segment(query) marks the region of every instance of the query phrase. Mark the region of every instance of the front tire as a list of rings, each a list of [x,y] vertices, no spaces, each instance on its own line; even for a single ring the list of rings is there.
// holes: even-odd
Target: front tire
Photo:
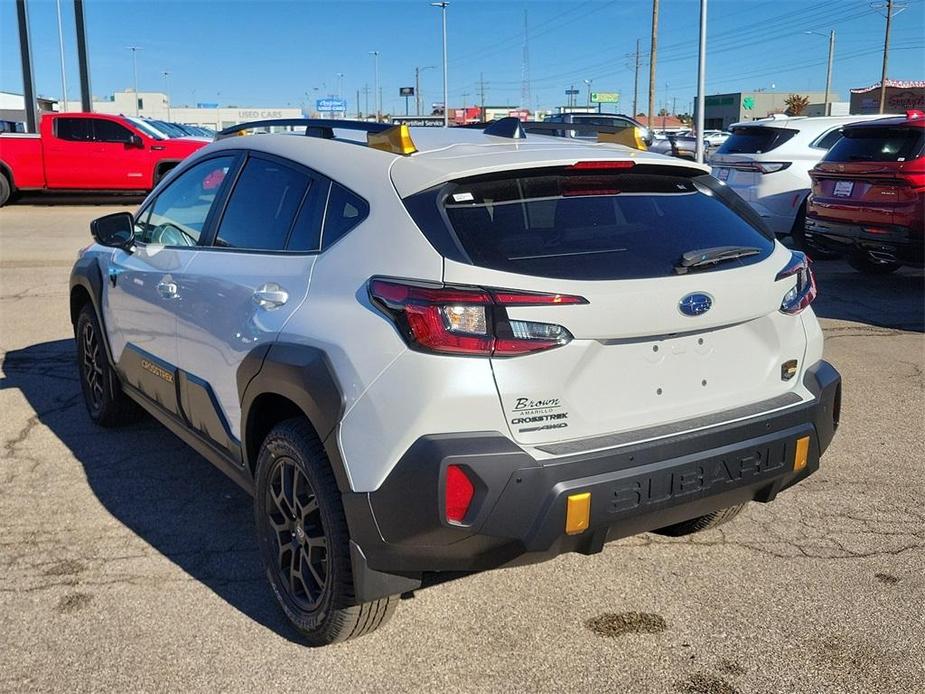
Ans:
[[[851,267],[864,274],[871,275],[884,275],[894,272],[901,267],[901,263],[895,262],[878,260],[866,252],[861,251],[857,251],[848,256],[848,262]]]
[[[142,414],[141,408],[123,392],[117,373],[110,365],[103,342],[104,338],[99,321],[91,304],[87,303],[81,308],[75,328],[75,337],[77,344],[77,355],[81,386],[89,416],[98,425],[109,428],[136,421]]]
[[[668,536],[677,537],[691,534],[715,528],[735,518],[745,507],[745,503],[719,510],[711,513],[655,530],[655,533]]]
[[[296,418],[282,422],[271,430],[259,451],[256,474],[255,513],[259,541],[268,579],[283,612],[310,645],[319,646],[342,641],[372,632],[389,619],[397,601],[394,596],[360,604],[355,596],[349,549],[349,534],[338,488],[321,442],[305,418]]]

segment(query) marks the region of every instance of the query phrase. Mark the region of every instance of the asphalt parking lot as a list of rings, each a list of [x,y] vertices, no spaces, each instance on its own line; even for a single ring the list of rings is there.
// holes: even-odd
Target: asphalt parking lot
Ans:
[[[925,275],[912,269],[884,277],[864,277],[837,260],[816,264],[821,294],[815,305],[827,336],[826,355],[841,371],[845,382],[841,427],[817,474],[768,505],[755,504],[723,529],[680,540],[648,535],[615,542],[593,557],[565,556],[542,565],[497,571],[423,591],[401,604],[391,622],[370,637],[324,649],[306,649],[288,627],[265,581],[254,537],[250,500],[234,484],[152,420],[105,433],[90,424],[81,398],[67,308],[68,274],[78,248],[89,243],[87,221],[121,206],[18,205],[0,209],[0,436],[0,691],[454,691],[663,692],[685,694],[752,692],[909,692],[925,690],[925,423]]]

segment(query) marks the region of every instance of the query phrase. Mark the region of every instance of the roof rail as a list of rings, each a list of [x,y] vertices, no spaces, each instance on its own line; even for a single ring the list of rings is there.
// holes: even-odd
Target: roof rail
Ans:
[[[406,124],[393,125],[352,120],[328,119],[296,119],[275,119],[245,122],[224,129],[215,135],[216,141],[232,136],[245,134],[248,130],[267,127],[305,127],[305,136],[326,139],[335,139],[334,130],[353,130],[367,133],[367,146],[389,152],[406,155],[412,154],[417,150],[410,136],[410,132]]]

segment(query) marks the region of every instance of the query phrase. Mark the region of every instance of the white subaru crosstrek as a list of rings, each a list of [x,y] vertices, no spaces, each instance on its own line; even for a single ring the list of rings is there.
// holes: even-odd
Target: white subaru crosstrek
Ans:
[[[806,202],[811,186],[809,172],[841,137],[840,127],[850,123],[881,116],[791,117],[779,114],[769,118],[733,124],[730,128],[731,134],[710,157],[713,175],[734,190],[755,209],[773,233],[779,237],[792,236],[802,243],[806,212]]]
[[[646,531],[678,535],[710,528],[731,519],[748,501],[766,502],[814,472],[839,423],[840,376],[822,357],[823,336],[810,305],[817,291],[807,258],[778,244],[747,204],[698,165],[619,146],[525,134],[514,118],[484,129],[419,129],[344,121],[299,121],[306,135],[227,136],[260,124],[238,125],[176,167],[136,211],[101,217],[90,226],[96,242],[83,251],[72,272],[70,300],[81,382],[91,420],[102,426],[119,425],[143,408],[254,495],[258,539],[271,588],[287,616],[312,644],[330,643],[374,630],[389,616],[399,595],[470,573],[545,559],[564,552],[597,553],[610,540]]]

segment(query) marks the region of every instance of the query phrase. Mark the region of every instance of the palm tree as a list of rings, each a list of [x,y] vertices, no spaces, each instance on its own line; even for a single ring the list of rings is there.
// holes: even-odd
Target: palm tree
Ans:
[[[784,102],[787,106],[786,114],[790,116],[797,116],[802,115],[809,103],[809,98],[807,97],[796,94],[790,94]]]

